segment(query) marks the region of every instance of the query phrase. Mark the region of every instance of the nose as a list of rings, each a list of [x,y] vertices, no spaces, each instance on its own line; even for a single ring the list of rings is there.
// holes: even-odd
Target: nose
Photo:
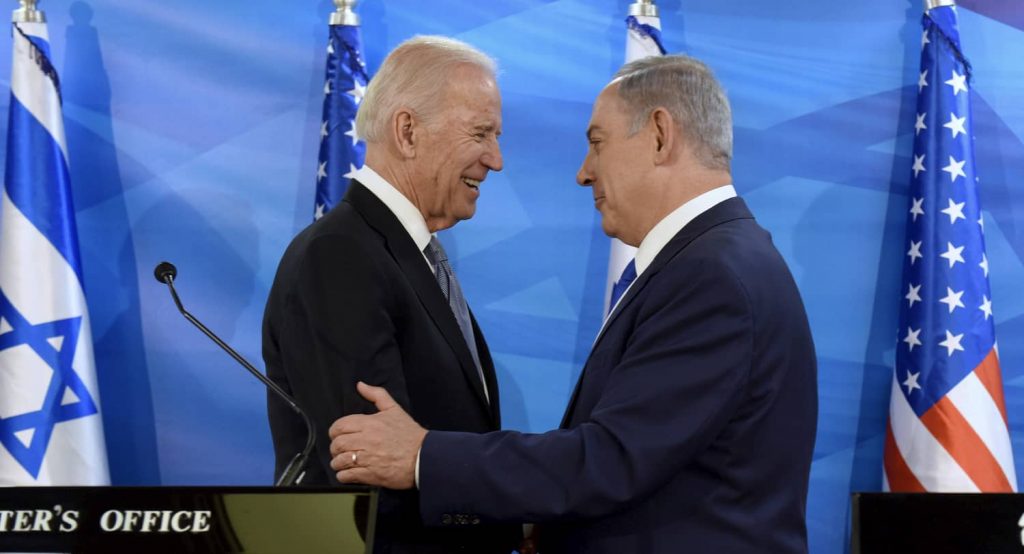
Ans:
[[[499,172],[503,169],[503,159],[499,143],[495,140],[494,140],[491,147],[486,151],[481,159],[481,161],[489,170]]]
[[[593,174],[590,168],[590,154],[588,153],[585,157],[576,176],[576,182],[582,186],[592,186],[594,179]]]

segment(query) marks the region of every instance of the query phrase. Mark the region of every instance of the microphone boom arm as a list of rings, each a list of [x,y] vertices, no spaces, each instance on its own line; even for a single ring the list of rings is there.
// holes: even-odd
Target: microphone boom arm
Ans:
[[[304,468],[314,446],[314,426],[312,421],[306,413],[297,405],[290,395],[254,367],[237,352],[216,335],[184,308],[173,284],[175,271],[158,273],[157,278],[168,286],[176,307],[185,318],[227,353],[267,387],[275,392],[279,398],[284,400],[295,413],[302,417],[308,431],[306,443],[302,451],[296,454],[289,462],[274,486],[289,486],[297,484],[304,474]]]

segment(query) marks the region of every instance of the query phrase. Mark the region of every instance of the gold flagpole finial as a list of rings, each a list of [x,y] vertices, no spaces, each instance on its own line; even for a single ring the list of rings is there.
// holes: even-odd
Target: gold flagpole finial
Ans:
[[[637,0],[629,6],[629,15],[633,16],[658,17],[658,9],[653,0]]]
[[[36,8],[37,0],[19,0],[21,5],[19,9],[14,10],[12,16],[12,22],[19,23],[45,23],[45,17],[44,13]]]
[[[336,7],[336,11],[330,15],[329,25],[339,25],[356,26],[360,24],[359,18],[354,9],[359,0],[333,0]]]

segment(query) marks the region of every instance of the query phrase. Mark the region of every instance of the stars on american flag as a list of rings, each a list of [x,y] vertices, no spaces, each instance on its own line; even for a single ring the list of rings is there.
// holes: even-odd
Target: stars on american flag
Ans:
[[[950,112],[950,119],[943,127],[950,129],[954,139],[960,134],[965,134],[966,132],[965,128],[966,116],[958,118],[955,113]]]
[[[911,258],[910,262],[912,266],[916,260],[923,257],[920,251],[923,241],[910,241],[910,248],[906,254]]]
[[[991,302],[986,295],[983,295],[983,301],[979,309],[983,312],[985,320],[988,320],[992,315],[992,311]]]
[[[891,491],[965,491],[974,486],[982,492],[1013,492],[1017,488],[1004,416],[1006,409],[1001,390],[984,235],[984,223],[979,202],[970,111],[971,68],[961,50],[955,10],[946,5],[925,7],[914,133],[906,235],[907,244],[899,319],[893,388],[885,449],[885,482]],[[959,437],[970,437],[983,445],[967,447]],[[928,417],[928,414],[956,413],[959,417]]]
[[[963,213],[965,202],[956,203],[952,198],[948,198],[949,206],[945,209],[941,210],[941,213],[947,214],[950,218],[950,224],[954,224],[959,219],[966,219]]]
[[[355,123],[357,110],[365,95],[369,80],[362,57],[358,26],[332,25],[327,46],[326,78],[324,88],[323,114],[320,129],[320,146],[316,178],[317,188],[314,206],[314,219],[320,219],[341,200],[356,169],[362,166],[365,153],[365,145],[356,132]]]
[[[914,303],[922,301],[920,294],[921,285],[908,284],[908,291],[905,297],[908,301],[908,308],[912,308]]]
[[[907,377],[903,384],[907,389],[907,395],[911,394],[915,389],[921,389],[921,387],[918,383],[918,379],[920,375],[920,372],[907,372]]]
[[[948,330],[945,331],[946,336],[945,340],[939,343],[939,345],[947,349],[947,354],[950,358],[955,351],[964,351],[964,349],[961,345],[961,341],[964,337],[964,333],[954,335]]]
[[[949,164],[941,169],[943,171],[949,173],[951,182],[955,182],[957,177],[962,177],[967,178],[963,168],[966,163],[966,160],[956,160],[951,154],[949,157]]]
[[[922,63],[917,82],[921,100],[914,118],[914,151],[912,156],[905,272],[901,310],[897,367],[901,388],[911,403],[937,398],[948,391],[910,396],[934,381],[927,376],[936,367],[924,367],[938,352],[942,359],[957,360],[972,357],[967,363],[973,367],[977,362],[979,333],[971,328],[978,321],[992,322],[992,303],[988,290],[988,261],[983,248],[982,232],[984,223],[978,204],[972,151],[968,99],[969,83],[968,71],[957,60],[942,65]],[[921,41],[927,57],[936,47],[931,30],[925,30]],[[989,347],[995,338],[991,330],[980,334],[990,336]],[[939,383],[951,382],[940,378]]]
[[[954,246],[952,242],[947,242],[947,251],[941,254],[940,257],[945,258],[949,264],[949,268],[953,268],[956,263],[965,263],[962,253],[966,246]]]
[[[924,199],[922,198],[913,198],[910,213],[912,216],[912,221],[916,223],[918,215],[924,215],[924,211],[922,206]],[[917,163],[915,159],[915,164]]]
[[[926,167],[924,165],[925,155],[923,154],[919,156],[915,155],[913,164],[912,169],[915,179],[919,174],[921,172],[926,171]]]
[[[922,343],[919,338],[921,330],[920,328],[915,330],[908,326],[907,330],[907,334],[903,341],[907,343],[909,351],[913,351],[914,347],[922,345]]]
[[[956,308],[963,308],[965,307],[961,299],[964,293],[963,290],[956,292],[951,288],[947,286],[947,296],[938,300],[941,303],[947,304],[950,314],[952,314]]]
[[[951,78],[943,82],[951,87],[952,87],[954,96],[958,95],[961,91],[966,93],[968,91],[966,83],[966,75],[960,75],[954,68]]]

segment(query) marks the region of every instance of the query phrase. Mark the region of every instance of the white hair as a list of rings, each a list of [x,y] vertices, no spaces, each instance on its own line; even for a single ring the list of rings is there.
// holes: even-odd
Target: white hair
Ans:
[[[414,37],[403,42],[390,53],[370,82],[357,113],[356,126],[357,135],[369,143],[379,142],[385,135],[389,121],[396,111],[402,108],[409,109],[422,120],[429,123],[441,105],[446,87],[450,82],[452,72],[458,67],[468,65],[479,67],[493,77],[496,73],[496,63],[491,57],[463,42],[447,37],[426,35]]]
[[[638,132],[646,123],[652,112],[658,108],[664,108],[669,113],[695,148],[697,157],[706,168],[728,170],[731,162],[733,141],[731,111],[726,94],[708,67],[700,61],[685,55],[648,57],[628,63],[616,73],[614,81],[618,83],[618,94],[632,115],[631,134]]]

